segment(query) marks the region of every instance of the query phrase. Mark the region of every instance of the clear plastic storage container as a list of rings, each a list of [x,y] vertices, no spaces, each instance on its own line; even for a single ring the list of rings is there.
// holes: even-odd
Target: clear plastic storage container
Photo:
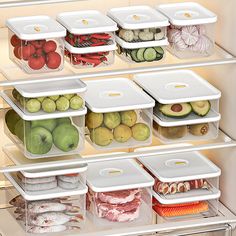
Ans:
[[[153,108],[155,104],[154,100],[146,94],[134,83],[130,80],[125,78],[114,78],[108,79],[90,81],[86,81],[87,87],[87,92],[85,98],[87,106],[90,110],[86,116],[87,139],[96,149],[106,149],[129,148],[137,146],[143,146],[151,144],[152,140],[152,130]]]
[[[156,210],[161,215],[167,217],[190,215],[205,213],[208,211],[213,212],[217,215],[218,209],[218,200],[220,196],[219,183],[219,177],[222,171],[204,156],[197,152],[187,152],[185,153],[162,155],[158,157],[154,156],[145,158],[138,158],[138,159],[155,179],[155,183],[153,189],[153,195],[157,202]],[[183,207],[178,213],[177,209]]]
[[[9,30],[9,55],[10,59],[18,65],[23,70],[28,73],[37,73],[57,71],[63,69],[64,63],[64,43],[63,39],[66,35],[66,29],[54,20],[47,16],[30,16],[28,17],[23,17],[11,18],[6,21],[6,24]]]
[[[120,29],[116,35],[116,40],[119,45],[118,55],[119,53],[124,59],[128,59],[129,62],[143,62],[158,61],[162,59],[165,53],[165,48],[168,44],[167,35],[166,37],[167,27],[169,24],[168,19],[160,13],[156,11],[148,6],[130,6],[132,7],[113,8],[108,12],[108,16],[117,22]]]
[[[83,114],[85,109],[85,104],[84,97],[86,90],[86,86],[83,82],[79,80],[57,81],[53,81],[45,83],[41,82],[37,83],[20,85],[16,85],[13,90],[6,90],[1,93],[1,95],[7,102],[10,106],[14,106],[21,110],[24,114],[28,116],[48,118],[48,119],[68,116],[75,115],[81,115],[82,112]]]
[[[169,49],[171,53],[180,58],[184,58],[205,57],[212,55],[214,53],[215,35],[215,25],[217,20],[217,16],[212,12],[197,3],[189,2],[184,3],[163,4],[157,7],[158,10],[167,16],[171,24],[168,28],[168,38],[170,45]]]
[[[89,164],[87,183],[89,187],[87,208],[90,212],[89,216],[96,227],[107,229],[111,229],[117,227],[138,226],[152,223],[152,200],[151,189],[154,183],[153,178],[146,172],[133,160],[117,160],[119,161],[105,162],[100,162],[92,164]]]
[[[155,133],[163,142],[188,141],[212,139],[217,138],[219,129],[219,121],[221,117],[219,113],[219,100],[222,93],[194,72],[189,70],[179,70],[177,71],[161,72],[136,75],[134,80],[148,93],[158,102],[154,109],[154,129]]]
[[[57,16],[57,20],[67,29],[67,34],[65,38],[65,44],[66,48],[65,52],[65,56],[72,66],[79,68],[96,67],[101,66],[110,65],[114,63],[114,52],[116,48],[114,33],[117,29],[117,24],[108,17],[104,15],[98,11],[91,10],[89,11],[82,11],[68,12],[62,13]]]
[[[7,192],[8,198],[10,199],[9,204],[13,206],[13,207],[9,209],[10,214],[20,223],[27,233],[37,234],[56,233],[65,231],[78,230],[84,227],[86,218],[86,194],[89,188],[85,185],[87,165],[74,167],[57,169],[40,169],[36,171],[23,171],[8,173],[4,173],[7,178],[15,188],[18,195],[13,195],[13,191],[9,189]]]
[[[40,119],[40,116],[26,116],[20,112],[20,110],[15,107],[12,107],[16,110],[8,109],[5,114],[4,126],[4,130],[7,136],[17,145],[27,158],[33,159],[74,154],[78,154],[82,150],[84,146],[84,130],[86,109],[84,109],[80,116],[64,117],[60,118]]]

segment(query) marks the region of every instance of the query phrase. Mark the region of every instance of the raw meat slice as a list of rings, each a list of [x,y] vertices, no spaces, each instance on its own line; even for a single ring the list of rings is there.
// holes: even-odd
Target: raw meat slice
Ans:
[[[65,182],[59,179],[58,180],[58,186],[61,188],[71,190],[69,189],[74,189],[79,187],[79,182],[71,183],[73,182]]]
[[[45,177],[35,178],[26,178],[25,175],[24,177],[22,173],[18,172],[17,175],[18,179],[23,183],[32,184],[37,184],[48,183],[56,180],[56,177],[54,176]]]
[[[79,174],[71,176],[67,175],[63,175],[57,176],[58,179],[62,181],[71,183],[75,183],[79,182],[79,177],[80,179]]]

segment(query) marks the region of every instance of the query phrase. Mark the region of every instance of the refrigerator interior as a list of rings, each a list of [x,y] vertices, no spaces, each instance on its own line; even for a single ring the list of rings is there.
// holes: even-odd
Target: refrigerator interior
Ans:
[[[220,112],[222,116],[220,123],[221,132],[219,136],[216,140],[169,145],[160,145],[160,141],[154,137],[152,145],[148,148],[143,148],[140,152],[159,154],[166,151],[173,151],[180,152],[194,149],[202,151],[211,160],[221,168],[222,174],[220,178],[221,202],[219,215],[212,218],[184,220],[165,222],[158,225],[154,220],[153,225],[143,226],[138,226],[134,228],[123,228],[101,232],[94,232],[92,225],[88,222],[84,231],[80,232],[81,235],[91,236],[126,235],[185,235],[220,236],[236,235],[236,233],[233,229],[236,218],[235,182],[236,176],[235,168],[236,164],[236,129],[235,124],[236,110],[235,106],[236,96],[235,90],[236,86],[235,76],[236,76],[235,58],[236,52],[235,42],[236,30],[234,25],[236,21],[236,16],[234,11],[236,4],[235,0],[228,0],[227,3],[221,0],[207,1],[205,0],[193,1],[198,2],[210,9],[218,15],[218,19],[216,33],[216,41],[218,45],[215,54],[209,58],[182,60],[176,58],[168,53],[165,61],[160,63],[161,70],[168,69],[174,69],[189,68],[201,75],[222,92],[222,97],[220,101]],[[37,15],[43,14],[55,17],[58,13],[67,11],[91,9],[95,9],[105,13],[109,8],[133,5],[149,5],[153,7],[163,3],[188,2],[179,0],[129,0],[125,1],[111,0],[105,4],[103,0],[67,1],[60,3],[45,4],[14,7],[5,8],[1,8],[1,3],[10,3],[13,1],[1,0],[0,5],[0,85],[1,89],[11,87],[11,82],[15,81],[22,82],[32,80],[40,80],[47,79],[45,75],[37,75],[32,79],[31,75],[27,75],[15,66],[8,58],[8,51],[7,30],[5,26],[5,20],[11,17]],[[138,70],[148,72],[148,67],[155,67],[155,63],[151,63],[140,68],[140,64],[128,64],[116,56],[116,61],[114,65],[105,68],[89,69],[74,69],[67,63],[65,69],[60,72],[54,74],[53,77],[73,76],[76,74],[84,75],[84,81],[92,79],[102,78],[123,77],[132,79],[132,75]],[[6,188],[11,188],[10,184],[1,174],[0,179],[0,234],[3,236],[22,236],[26,234],[23,229],[8,211],[8,203],[9,199],[6,199]],[[135,157],[139,154],[135,154],[132,149],[123,149],[117,150],[115,154],[111,151],[96,150],[86,142],[84,151],[80,155],[86,158],[81,158],[81,163],[87,160],[95,160],[99,158],[106,160],[106,155],[112,155],[112,158],[118,158]],[[1,109],[0,116],[0,123],[1,147],[12,143],[4,134],[3,125],[4,113]],[[0,147],[0,166],[5,167],[12,164]],[[8,105],[1,101],[0,105],[3,110]],[[18,151],[13,145],[7,146],[12,148],[17,155]],[[65,233],[59,235],[78,235],[75,233]],[[127,70],[127,73],[122,72],[121,76],[118,72]],[[25,2],[23,0],[14,2]],[[89,72],[89,76],[85,74]]]

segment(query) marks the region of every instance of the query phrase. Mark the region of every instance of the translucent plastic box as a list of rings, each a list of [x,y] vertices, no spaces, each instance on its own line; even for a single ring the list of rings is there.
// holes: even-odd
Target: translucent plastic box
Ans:
[[[84,227],[86,219],[86,194],[88,189],[85,183],[87,166],[85,166],[56,169],[42,169],[35,171],[22,171],[11,173],[5,173],[5,175],[15,188],[7,190],[7,198],[12,206],[9,210],[10,214],[14,217],[27,233],[37,234],[56,233],[67,231],[78,230]]]
[[[215,25],[217,20],[217,16],[212,12],[197,3],[189,2],[185,3],[164,4],[157,7],[158,10],[167,16],[171,24],[168,28],[167,36],[170,44],[169,49],[171,53],[180,58],[206,57],[211,55],[214,53],[215,35]]]
[[[13,110],[10,109],[5,112],[4,130],[8,137],[17,145],[27,158],[33,159],[40,158],[56,156],[68,155],[73,154],[77,154],[83,149],[84,145],[84,129],[86,109],[85,108],[84,113],[79,116],[58,118],[42,119],[35,117],[23,116],[23,118]]]
[[[154,115],[154,130],[156,135],[164,142],[185,141],[204,140],[217,138],[219,129],[219,123],[221,116],[219,113],[219,100],[221,96],[221,92],[194,72],[189,70],[179,70],[177,71],[161,72],[136,75],[134,80],[157,101],[157,103],[153,111]]]
[[[37,73],[57,71],[63,69],[64,63],[64,43],[63,39],[66,35],[66,29],[54,20],[47,16],[31,16],[29,17],[20,17],[8,19],[6,22],[6,24],[9,30],[9,55],[10,59],[18,65],[23,70],[28,73]]]
[[[205,213],[209,211],[213,212],[210,208],[214,207],[214,215],[218,213],[218,200],[220,196],[219,183],[219,177],[222,171],[204,156],[197,152],[188,152],[186,153],[182,153],[165,155],[161,155],[157,158],[154,156],[146,158],[137,158],[143,164],[145,168],[155,179],[155,183],[153,189],[153,196],[157,201],[157,205],[156,209],[158,214],[165,217],[172,217]],[[212,207],[207,201],[215,202]],[[186,207],[181,209],[175,210],[181,207]]]
[[[135,226],[149,224],[152,222],[152,201],[151,188],[154,182],[152,177],[147,173],[133,160],[118,160],[120,161],[106,162],[100,162],[89,165],[87,180],[87,183],[89,187],[87,208],[90,213],[89,215],[95,227],[106,229],[118,227]]]
[[[92,81],[86,81],[87,87],[88,89],[85,97],[87,106],[90,110],[86,116],[87,139],[96,149],[111,149],[149,145],[152,141],[152,119],[154,100],[137,87],[133,82],[128,79],[122,78],[111,78],[113,79],[108,79]]]

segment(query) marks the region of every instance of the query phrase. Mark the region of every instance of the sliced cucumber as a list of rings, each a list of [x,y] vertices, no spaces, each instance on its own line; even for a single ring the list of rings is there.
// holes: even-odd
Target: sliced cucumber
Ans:
[[[162,59],[163,57],[163,55],[158,53],[157,54],[156,59],[154,60],[158,61]]]
[[[138,49],[133,49],[135,50],[132,50],[130,54],[133,61],[137,62],[141,62],[140,61],[137,57],[137,55]]]
[[[156,47],[153,49],[155,49],[157,53],[163,55],[164,53],[164,51],[162,47]]]
[[[146,49],[147,48],[142,48],[138,49],[136,56],[139,61],[141,62],[145,61],[144,54],[144,53]]]
[[[153,48],[146,48],[146,50],[144,52],[143,56],[145,60],[151,62],[149,61],[154,61],[156,59],[157,53],[155,49]]]

